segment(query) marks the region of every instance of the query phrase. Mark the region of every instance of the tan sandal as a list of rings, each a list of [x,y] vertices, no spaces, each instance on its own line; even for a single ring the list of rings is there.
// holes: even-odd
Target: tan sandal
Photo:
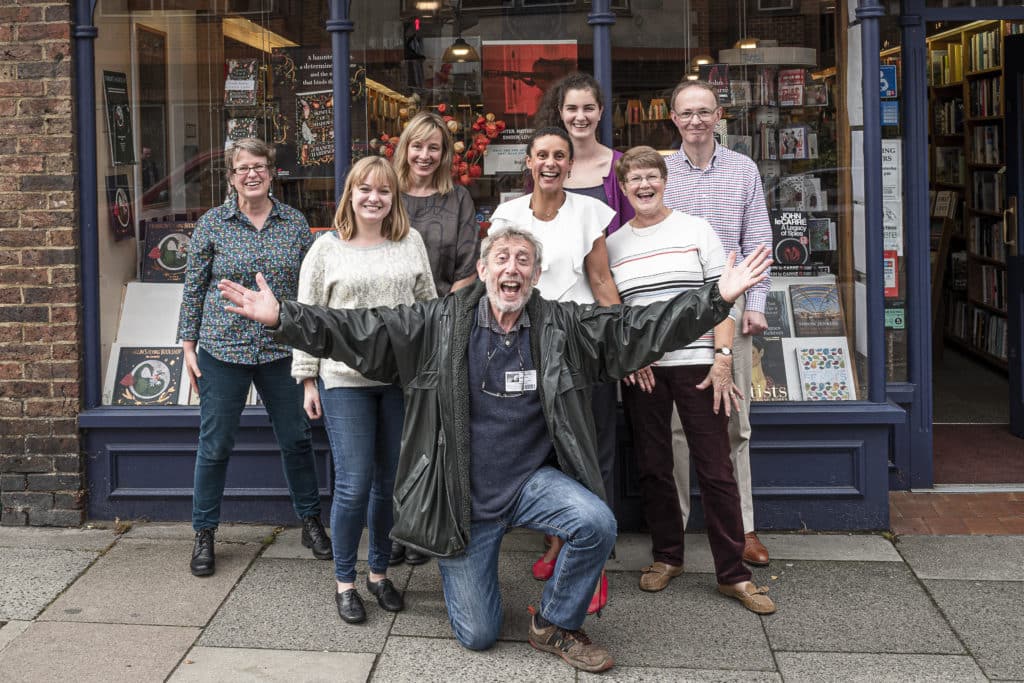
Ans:
[[[739,584],[731,585],[719,584],[717,589],[719,593],[739,600],[744,607],[757,614],[765,615],[774,613],[777,609],[774,603],[767,595],[769,587],[758,587],[751,582],[743,582]],[[753,590],[741,588],[744,583],[749,583]]]
[[[682,574],[684,570],[683,566],[676,566],[661,562],[656,562],[642,569],[639,584],[640,589],[649,592],[657,592],[666,588],[671,579],[676,576]]]

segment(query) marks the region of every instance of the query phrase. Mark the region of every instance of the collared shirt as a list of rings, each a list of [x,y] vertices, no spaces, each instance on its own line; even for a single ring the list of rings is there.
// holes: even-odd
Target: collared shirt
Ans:
[[[703,218],[709,222],[719,237],[726,255],[730,252],[737,252],[737,263],[753,253],[761,245],[772,246],[772,233],[762,183],[757,167],[751,159],[716,143],[714,153],[706,169],[702,169],[692,164],[683,149],[665,159],[668,169],[668,178],[663,200],[667,207]],[[746,310],[764,312],[766,298],[771,281],[767,278],[746,293]]]
[[[477,317],[476,326],[482,329],[489,329],[496,334],[503,336],[517,332],[524,327],[530,327],[530,320],[527,309],[524,306],[519,317],[510,330],[506,333],[498,323],[492,312],[488,296],[485,294],[480,300],[477,309]]]
[[[198,221],[189,244],[188,263],[179,317],[178,338],[182,340],[196,340],[204,350],[223,362],[251,365],[269,362],[291,355],[291,348],[271,340],[261,324],[224,310],[225,301],[221,299],[217,284],[221,279],[230,279],[255,290],[255,273],[261,272],[278,299],[296,298],[301,263],[313,240],[307,221],[299,211],[271,197],[273,207],[262,229],[258,230],[238,207],[233,195],[221,205],[208,210]]]

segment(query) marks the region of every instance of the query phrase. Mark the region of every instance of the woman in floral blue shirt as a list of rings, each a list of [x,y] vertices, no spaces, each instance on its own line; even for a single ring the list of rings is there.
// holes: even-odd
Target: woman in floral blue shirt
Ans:
[[[185,364],[192,387],[200,396],[200,431],[195,470],[192,521],[196,533],[190,571],[198,577],[215,573],[214,535],[218,525],[228,463],[250,386],[254,383],[265,406],[281,450],[284,472],[296,514],[303,520],[302,541],[319,560],[332,558],[331,544],[320,521],[320,499],[308,420],[303,409],[303,389],[291,378],[291,348],[273,342],[259,324],[225,313],[216,285],[223,277],[255,285],[255,274],[260,271],[283,297],[296,297],[301,263],[313,240],[305,216],[270,195],[276,150],[261,140],[250,138],[234,142],[225,155],[230,190],[226,202],[207,211],[199,220],[191,238],[178,331],[185,354]]]

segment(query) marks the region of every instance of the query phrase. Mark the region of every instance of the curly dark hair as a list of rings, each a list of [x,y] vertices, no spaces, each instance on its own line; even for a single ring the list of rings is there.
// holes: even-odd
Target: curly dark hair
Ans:
[[[592,75],[581,72],[575,72],[567,75],[555,83],[544,93],[534,118],[534,124],[535,128],[550,127],[564,127],[560,112],[567,92],[571,90],[586,90],[591,92],[600,107],[604,106],[602,91],[599,83]]]

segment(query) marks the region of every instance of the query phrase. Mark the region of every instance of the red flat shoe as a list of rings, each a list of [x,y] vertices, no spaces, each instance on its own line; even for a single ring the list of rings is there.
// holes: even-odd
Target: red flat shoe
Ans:
[[[587,611],[588,614],[596,614],[600,617],[601,609],[606,606],[608,599],[608,584],[606,575],[603,571],[597,588],[593,595]]]
[[[535,563],[532,568],[532,573],[534,578],[539,581],[547,581],[552,577],[557,559],[550,562],[545,561],[543,554]]]

